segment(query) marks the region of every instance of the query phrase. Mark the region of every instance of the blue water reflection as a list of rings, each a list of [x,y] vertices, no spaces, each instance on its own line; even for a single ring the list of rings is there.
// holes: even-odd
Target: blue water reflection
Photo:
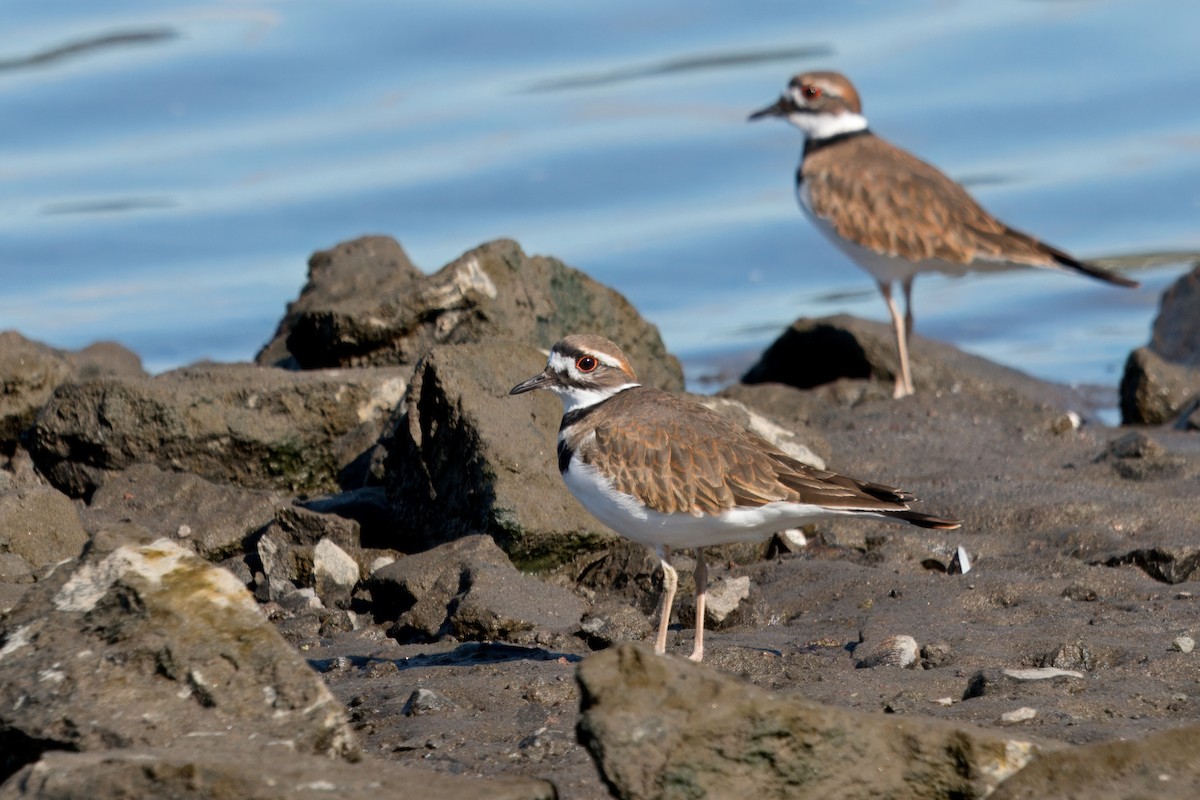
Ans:
[[[793,71],[820,66],[841,69],[857,81],[874,129],[967,182],[986,205],[1007,220],[1087,258],[1200,249],[1200,47],[1200,6],[1187,0],[1034,2],[984,0],[875,3],[695,2],[572,4],[541,2],[210,2],[6,0],[0,50],[0,325],[65,348],[113,337],[136,349],[153,370],[204,358],[247,359],[262,345],[303,282],[309,252],[364,233],[393,234],[427,271],[489,238],[513,236],[530,252],[554,255],[622,291],[661,328],[671,349],[693,358],[761,347],[796,316],[844,311],[884,319],[869,279],[819,238],[798,213],[790,186],[801,136],[783,124],[746,125],[745,114],[773,99]],[[1114,383],[1127,351],[1146,340],[1161,289],[1186,267],[1184,257],[1139,273],[1146,288],[1128,293],[1071,277],[1029,272],[954,280],[922,277],[915,293],[920,331],[1055,380]]]

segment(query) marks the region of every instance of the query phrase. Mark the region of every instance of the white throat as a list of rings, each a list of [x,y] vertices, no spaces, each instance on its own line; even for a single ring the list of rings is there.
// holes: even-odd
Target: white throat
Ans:
[[[849,112],[835,115],[795,112],[787,115],[787,120],[792,124],[803,131],[810,139],[817,140],[830,138],[843,134],[861,131],[867,129],[868,124],[866,119],[863,115]]]
[[[559,397],[562,402],[564,414],[595,405],[622,391],[639,386],[641,384],[631,382],[614,387],[608,387],[601,389],[587,389],[579,387],[570,387],[556,386],[550,387]]]

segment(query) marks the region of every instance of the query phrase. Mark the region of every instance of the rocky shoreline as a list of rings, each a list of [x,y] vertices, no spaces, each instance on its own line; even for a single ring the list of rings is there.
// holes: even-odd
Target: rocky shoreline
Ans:
[[[1200,625],[1200,266],[1167,291],[1149,344],[1131,354],[1121,386],[1122,428],[1100,426],[1079,394],[915,336],[912,348],[917,396],[893,402],[888,328],[848,317],[796,321],[739,381],[704,401],[809,461],[914,491],[926,511],[964,519],[954,534],[848,522],[822,524],[760,544],[723,547],[715,558],[705,664],[652,656],[644,644],[657,594],[654,561],[585,514],[562,485],[553,457],[560,407],[550,395],[508,399],[508,387],[540,368],[550,345],[564,333],[590,331],[620,342],[646,383],[681,391],[683,373],[655,330],[623,297],[555,259],[527,255],[510,240],[480,245],[431,276],[418,271],[394,240],[368,236],[313,255],[306,284],[253,364],[199,364],[149,377],[133,353],[110,343],[68,353],[4,332],[0,346],[0,797],[302,797],[361,791],[392,798],[637,798],[818,793],[841,797],[1193,797],[1200,789],[1200,653],[1193,652]],[[693,610],[684,603],[669,649],[686,654]],[[681,583],[690,582],[688,554],[678,554]]]

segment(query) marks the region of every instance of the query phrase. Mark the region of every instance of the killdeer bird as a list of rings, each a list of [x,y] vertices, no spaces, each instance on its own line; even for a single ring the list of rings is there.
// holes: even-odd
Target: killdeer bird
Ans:
[[[1080,261],[1065,252],[1004,224],[986,211],[960,186],[934,167],[871,133],[857,92],[849,80],[839,73],[823,71],[797,74],[777,102],[750,115],[749,121],[780,116],[803,131],[807,139],[795,179],[800,205],[819,230],[855,262],[875,278],[889,310],[896,339],[900,365],[893,396],[902,397],[913,393],[908,354],[908,340],[913,324],[911,295],[914,276],[925,271],[961,275],[969,271],[994,270],[1023,266],[1078,273],[1126,287],[1137,287],[1139,283]],[[906,310],[902,318],[892,295],[893,284],[899,281],[904,291]]]
[[[707,570],[702,549],[715,544],[762,540],[782,530],[833,517],[862,517],[901,521],[928,528],[956,529],[961,522],[918,513],[909,508],[913,495],[888,486],[857,480],[800,463],[768,442],[689,399],[638,384],[634,370],[615,343],[595,335],[570,335],[553,345],[545,370],[511,389],[513,395],[541,388],[554,392],[563,403],[557,448],[559,469],[568,488],[592,515],[622,536],[653,548],[662,566],[664,585],[655,650],[665,653],[668,624],[679,577],[668,560],[670,547],[695,549],[696,616],[693,661],[702,659]]]

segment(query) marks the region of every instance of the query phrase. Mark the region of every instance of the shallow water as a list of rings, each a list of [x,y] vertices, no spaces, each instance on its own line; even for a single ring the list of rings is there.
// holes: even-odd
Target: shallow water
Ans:
[[[760,349],[797,316],[844,312],[887,318],[871,280],[821,239],[798,212],[791,188],[801,134],[778,121],[745,124],[746,114],[774,100],[792,73],[808,68],[839,68],[856,80],[874,130],[942,167],[1006,220],[1089,259],[1173,251],[1182,255],[1136,273],[1145,287],[1131,292],[1079,278],[1032,271],[916,282],[917,330],[1052,380],[1116,385],[1127,352],[1146,341],[1160,294],[1200,248],[1200,47],[1200,5],[1186,0],[831,3],[612,2],[599,7],[543,2],[212,2],[7,0],[0,42],[0,326],[64,348],[115,338],[137,351],[153,371],[205,358],[240,361],[254,356],[302,285],[309,253],[363,233],[391,234],[429,272],[487,239],[512,236],[529,252],[556,256],[628,295],[686,361],[693,384],[716,364]]]

